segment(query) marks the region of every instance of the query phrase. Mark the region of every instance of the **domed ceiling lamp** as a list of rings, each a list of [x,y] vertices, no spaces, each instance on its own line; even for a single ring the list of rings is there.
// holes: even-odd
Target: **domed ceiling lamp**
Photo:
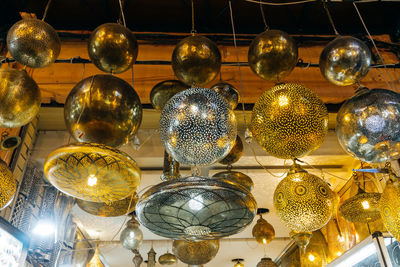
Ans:
[[[17,186],[14,176],[13,178],[13,174],[5,162],[1,159],[0,160],[0,210],[1,210],[8,206],[12,201],[15,195],[16,191],[16,186]]]
[[[137,249],[140,245],[143,239],[143,234],[141,230],[139,228],[139,224],[137,220],[135,219],[135,215],[134,213],[131,215],[131,219],[127,222],[126,227],[125,229],[121,231],[120,238],[120,242],[122,243],[123,247],[129,250],[133,250]]]
[[[244,267],[244,264],[242,262],[245,260],[241,258],[235,258],[237,259],[232,259],[232,262],[236,263],[234,265],[234,267]]]
[[[256,267],[277,267],[276,263],[271,260],[273,259],[269,258],[262,258],[260,262],[258,263]]]
[[[177,263],[177,258],[176,256],[172,254],[167,251],[167,252],[159,257],[158,262],[162,265],[172,265]]]
[[[257,242],[264,245],[271,242],[275,237],[275,231],[272,225],[267,222],[262,216],[262,214],[268,213],[270,209],[258,208],[257,213],[260,217],[257,221],[256,225],[253,227],[252,234],[254,238],[255,238]]]
[[[95,253],[94,254],[90,261],[87,263],[86,267],[104,267],[104,265],[101,260],[100,258],[98,245],[96,245]]]
[[[181,240],[173,240],[173,252],[179,260],[186,264],[196,266],[205,264],[209,262],[217,255],[219,248],[219,240],[218,239],[214,240],[197,241]]]

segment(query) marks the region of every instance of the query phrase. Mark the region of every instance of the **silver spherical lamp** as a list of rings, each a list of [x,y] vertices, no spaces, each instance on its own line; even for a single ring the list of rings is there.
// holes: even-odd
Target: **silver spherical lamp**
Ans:
[[[138,248],[141,243],[143,238],[143,234],[141,230],[139,228],[139,224],[134,215],[133,214],[131,218],[127,223],[127,225],[125,229],[121,232],[120,237],[120,242],[122,243],[123,247],[129,250],[133,250]]]

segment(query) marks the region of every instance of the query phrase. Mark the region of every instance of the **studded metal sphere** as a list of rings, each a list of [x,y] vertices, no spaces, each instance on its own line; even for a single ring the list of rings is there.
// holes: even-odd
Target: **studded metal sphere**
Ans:
[[[210,89],[215,91],[222,95],[224,98],[228,103],[230,108],[233,110],[235,109],[240,101],[240,95],[237,89],[232,85],[228,83],[225,83],[221,82],[223,83],[218,83],[212,86]]]
[[[379,210],[385,227],[391,234],[394,237],[398,240],[400,240],[400,184],[398,178],[391,178],[387,183],[385,188],[381,196],[379,204]]]
[[[319,97],[309,89],[301,85],[288,83],[286,84],[280,84],[263,93],[256,103],[252,111],[251,128],[253,136],[260,146],[267,152],[278,158],[296,158],[304,156],[310,153],[319,147],[323,142],[328,129],[328,114],[327,109]]]
[[[34,80],[27,74],[25,70],[7,69],[0,69],[0,127],[7,128],[15,128],[25,125],[34,119],[37,115],[40,109],[41,99],[40,89]]]
[[[378,206],[381,194],[379,193],[368,193],[360,189],[358,193],[354,196],[350,198],[345,201],[340,205],[339,210],[342,216],[348,221],[352,222],[367,223],[375,221],[380,218],[379,208]]]
[[[121,79],[111,75],[96,75],[87,78],[81,81],[72,89],[67,98],[64,107],[64,117],[67,128],[76,141],[81,142],[94,142],[116,147],[126,143],[133,137],[141,122],[142,116],[142,109],[139,97],[136,92],[128,83]]]
[[[277,213],[283,223],[289,228],[295,231],[302,232],[309,232],[317,230],[323,227],[331,218],[333,211],[334,194],[328,185],[323,180],[316,176],[308,173],[297,166],[294,165],[291,172],[279,183],[274,193],[274,206]]]
[[[185,85],[185,84],[178,80],[167,80],[159,83],[155,85],[152,89],[150,93],[150,100],[153,107],[157,110],[162,111],[164,108],[166,104],[170,99],[172,96],[189,88],[189,86]]]
[[[179,260],[186,264],[195,265],[195,266],[205,264],[209,262],[217,255],[219,248],[219,240],[196,241],[178,240],[173,240],[173,253],[177,256]]]
[[[8,206],[12,201],[16,192],[16,182],[13,176],[13,174],[4,161],[0,159],[0,210]]]
[[[231,183],[237,184],[244,187],[249,191],[251,191],[254,186],[254,184],[251,178],[243,173],[235,171],[222,171],[224,172],[220,172],[213,175],[213,178],[221,178]]]
[[[336,85],[344,86],[353,84],[360,80],[368,73],[371,63],[371,53],[369,48],[359,39],[352,37],[338,37],[327,45],[322,52],[320,56],[319,65],[322,75],[330,82]]]
[[[262,258],[260,262],[255,266],[258,267],[277,267],[276,263],[271,260],[273,259],[269,258]]]
[[[217,239],[235,234],[241,231],[252,222],[255,215],[256,207],[256,203],[254,198],[250,192],[243,187],[220,178],[214,179],[207,177],[201,177],[191,176],[191,177],[163,182],[153,187],[144,193],[136,206],[136,213],[141,224],[152,232],[160,236],[173,239],[204,240]]]
[[[260,34],[254,39],[250,45],[248,53],[248,61],[250,67],[256,75],[266,80],[279,80],[289,75],[294,68],[297,62],[298,53],[298,49],[294,39],[290,37],[287,33],[277,30],[269,30]]]
[[[240,137],[239,138],[239,134],[236,139],[235,144],[229,152],[223,159],[219,161],[220,164],[229,165],[231,165],[236,162],[240,159],[243,153],[243,144]]]
[[[164,109],[161,116],[159,126],[161,139],[168,153],[181,164],[202,165],[208,165],[220,160],[226,156],[234,145],[237,134],[237,123],[233,111],[229,109],[227,102],[217,93],[211,90],[202,88],[191,88],[175,95],[167,104]]]
[[[41,68],[46,67],[53,63],[57,58],[61,49],[61,42],[55,30],[50,25],[43,21],[36,19],[23,19],[13,25],[8,32],[7,37],[7,44],[8,50],[14,59],[24,65],[33,68]]]
[[[363,88],[354,96],[345,102],[341,107],[337,115],[337,120],[336,131],[339,142],[345,151],[354,157],[362,161],[376,163],[383,162],[400,158],[400,94],[384,89],[376,89],[370,90]]]
[[[175,48],[172,55],[172,67],[177,78],[186,84],[192,86],[202,86],[212,81],[219,74],[221,66],[221,56],[217,45],[209,39],[202,36],[196,35],[194,36],[190,36],[180,41]]]
[[[112,73],[121,73],[131,68],[136,60],[138,53],[138,46],[137,41],[133,33],[127,28],[122,25],[115,23],[107,23],[101,25],[94,30],[90,36],[88,43],[88,53],[91,60],[92,60],[96,67],[105,72]]]

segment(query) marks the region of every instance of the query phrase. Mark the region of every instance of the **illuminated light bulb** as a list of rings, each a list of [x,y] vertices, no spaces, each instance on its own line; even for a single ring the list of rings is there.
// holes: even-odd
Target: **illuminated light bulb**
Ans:
[[[369,202],[366,200],[361,203],[364,209],[369,209],[370,207]]]
[[[56,229],[54,222],[48,219],[40,219],[37,223],[35,227],[33,228],[32,233],[35,235],[43,237],[48,236],[49,236],[55,233]]]
[[[313,254],[309,254],[308,258],[312,263],[315,259],[315,256]]]
[[[88,184],[89,186],[93,186],[97,184],[97,177],[94,175],[89,175],[88,180]]]
[[[337,256],[341,256],[342,254],[339,250],[336,254]]]

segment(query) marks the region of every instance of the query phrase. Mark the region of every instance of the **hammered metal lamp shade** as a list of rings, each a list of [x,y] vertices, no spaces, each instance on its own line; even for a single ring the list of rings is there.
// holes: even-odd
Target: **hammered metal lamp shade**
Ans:
[[[87,78],[81,81],[72,89],[67,98],[64,107],[64,117],[67,128],[76,141],[81,142],[93,142],[115,147],[119,146],[126,143],[132,138],[139,127],[142,119],[142,107],[139,97],[136,92],[128,83],[121,79],[111,75],[96,75]]]
[[[97,202],[85,201],[80,199],[76,199],[77,204],[81,209],[90,214],[103,217],[113,217],[120,216],[134,212],[136,204],[138,200],[138,196],[136,192],[133,194],[123,199],[111,202],[112,203]]]
[[[185,85],[185,84],[178,80],[167,80],[159,83],[155,85],[152,89],[150,93],[150,100],[152,105],[154,109],[161,111],[163,110],[165,106],[172,96],[189,88],[189,86]]]
[[[249,191],[251,191],[254,186],[254,184],[251,178],[243,173],[235,171],[223,171],[225,172],[220,172],[213,175],[213,178],[217,179],[220,178],[224,179],[226,183],[227,182],[239,185],[244,187]]]
[[[236,162],[240,159],[243,153],[243,144],[240,137],[239,138],[239,134],[236,138],[235,143],[234,145],[226,156],[221,160],[218,162],[221,164],[227,165],[231,165]]]
[[[134,193],[140,182],[140,170],[135,161],[127,154],[111,147],[93,143],[75,143],[58,148],[49,154],[44,165],[44,172],[49,182],[59,190],[68,195],[84,200],[95,202],[104,202],[108,203],[126,198]]]
[[[221,95],[222,95],[224,99],[228,102],[230,109],[234,110],[237,106],[240,101],[240,94],[236,88],[232,85],[228,83],[221,82],[214,85],[213,85],[210,89],[215,91]]]
[[[137,41],[133,33],[128,28],[116,23],[107,23],[101,25],[94,30],[90,36],[88,43],[88,53],[90,58],[96,67],[105,72],[112,73],[121,73],[131,68],[136,60],[138,53],[138,46]]]
[[[172,265],[177,263],[177,257],[174,255],[168,252],[159,257],[158,262],[162,265]]]
[[[353,84],[359,81],[368,73],[371,63],[371,52],[367,45],[357,38],[351,37],[338,37],[327,45],[322,52],[320,56],[319,63],[320,70],[325,79],[336,85],[345,86]]]
[[[16,192],[16,182],[13,176],[13,174],[4,161],[0,159],[0,210],[6,207],[10,204],[13,199]]]
[[[328,112],[326,107],[320,98],[313,92],[309,89],[299,84],[293,84],[288,83],[277,85],[262,94],[255,104],[252,112],[251,127],[253,136],[260,146],[267,152],[276,157],[286,159],[302,157],[310,153],[319,147],[323,142],[328,130]]]
[[[266,244],[271,242],[275,237],[275,231],[272,225],[270,224],[264,219],[263,219],[261,215],[260,217],[257,221],[256,225],[253,227],[252,232],[253,237],[255,238],[258,243],[262,244]]]
[[[25,125],[34,119],[37,115],[40,109],[41,99],[40,89],[34,80],[27,74],[25,70],[7,69],[0,69],[0,127],[7,128],[15,128]]]
[[[344,103],[341,107],[337,115],[337,120],[336,131],[339,142],[345,151],[354,157],[362,161],[376,163],[384,162],[400,158],[400,95],[392,91],[383,89],[372,89],[362,88],[359,92]]]
[[[256,37],[250,45],[248,53],[248,61],[250,67],[254,73],[263,79],[268,80],[279,80],[289,75],[294,68],[297,62],[298,53],[298,49],[294,39],[290,37],[287,33],[277,30],[267,30]]]
[[[140,223],[154,233],[167,238],[176,239],[204,240],[215,239],[231,235],[242,231],[245,227],[251,223],[255,215],[256,207],[256,203],[254,197],[244,187],[226,182],[222,179],[214,179],[206,177],[192,177],[163,182],[153,187],[144,193],[140,199],[136,207],[136,211]]]
[[[311,232],[322,228],[332,218],[333,209],[334,195],[328,184],[318,177],[308,173],[302,169],[296,164],[294,164],[290,172],[278,185],[274,193],[274,206],[278,216],[287,227],[298,232]]]
[[[276,263],[271,260],[273,259],[269,258],[262,258],[260,262],[255,266],[258,267],[277,267]]]
[[[388,179],[385,189],[382,193],[381,198],[379,204],[379,209],[384,225],[391,235],[398,240],[400,240],[400,188],[399,179],[395,177]]]
[[[368,193],[359,188],[359,192],[354,196],[350,198],[345,201],[340,205],[339,210],[341,214],[347,221],[352,222],[367,223],[375,221],[380,218],[379,207],[378,207],[381,194],[379,193]]]
[[[139,224],[133,216],[132,217],[127,223],[127,225],[125,229],[121,231],[120,237],[120,241],[123,247],[129,250],[133,250],[137,249],[140,245],[143,239],[143,234],[141,230],[139,228]]]
[[[212,260],[217,254],[219,249],[219,239],[215,240],[198,241],[176,240],[173,241],[173,252],[177,257],[181,261],[189,265],[200,265],[205,264]]]
[[[172,55],[172,68],[177,78],[181,81],[190,86],[202,86],[212,81],[219,74],[221,66],[221,56],[218,48],[216,44],[208,38],[197,35],[193,35],[185,38],[178,43],[175,48]]]
[[[181,164],[200,165],[208,165],[220,160],[226,156],[234,145],[237,134],[237,123],[233,111],[229,109],[227,102],[217,93],[211,90],[203,88],[191,88],[175,95],[170,100],[166,105],[160,118],[159,126],[161,139],[168,153]]]
[[[31,68],[41,68],[46,67],[53,63],[57,58],[61,49],[61,42],[55,30],[50,25],[43,21],[36,19],[23,19],[14,24],[9,30],[7,36],[7,44],[8,50],[13,58],[20,63]]]

